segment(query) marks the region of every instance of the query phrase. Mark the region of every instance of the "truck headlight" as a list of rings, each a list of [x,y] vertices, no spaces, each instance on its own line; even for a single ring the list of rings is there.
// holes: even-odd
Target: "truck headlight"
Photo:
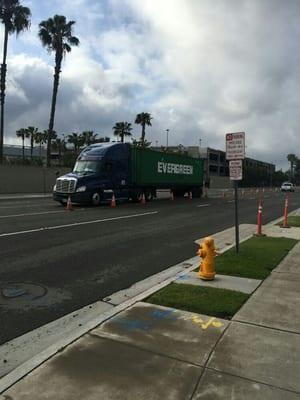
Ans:
[[[53,188],[54,193],[56,190],[56,183]]]
[[[77,191],[75,192],[82,192],[86,191],[86,186],[81,186],[75,190]]]

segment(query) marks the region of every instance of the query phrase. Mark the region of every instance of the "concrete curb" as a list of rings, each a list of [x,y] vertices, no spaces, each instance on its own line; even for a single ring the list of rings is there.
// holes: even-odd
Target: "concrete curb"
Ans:
[[[265,225],[262,226],[271,226],[275,225],[279,222],[283,220],[283,216],[279,218],[276,218],[278,219],[272,221]],[[289,213],[288,212],[288,216],[290,216],[297,215],[299,212],[300,208],[299,208],[295,210],[294,210]]]

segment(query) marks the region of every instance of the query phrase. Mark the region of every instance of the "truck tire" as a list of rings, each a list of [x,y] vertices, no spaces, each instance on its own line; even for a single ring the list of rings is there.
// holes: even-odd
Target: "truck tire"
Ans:
[[[145,195],[145,199],[147,202],[153,200],[154,196],[155,198],[154,194],[153,189],[147,189],[144,191]]]
[[[184,196],[186,192],[186,190],[182,189],[176,189],[172,190],[175,197],[184,197]]]
[[[132,201],[132,202],[137,203],[139,201],[142,194],[142,191],[140,190],[136,190],[132,192],[130,196],[130,197]]]
[[[101,202],[101,196],[99,192],[93,192],[91,198],[91,204],[94,206],[99,206]]]

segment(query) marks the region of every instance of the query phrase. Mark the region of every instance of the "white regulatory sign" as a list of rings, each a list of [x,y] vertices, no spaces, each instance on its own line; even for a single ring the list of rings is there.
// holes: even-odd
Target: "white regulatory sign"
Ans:
[[[229,164],[230,180],[242,180],[243,176],[242,175],[242,160],[231,160],[230,159]]]
[[[238,132],[236,133],[227,133],[226,136],[226,159],[229,160],[240,160],[245,158],[245,133],[243,132]]]

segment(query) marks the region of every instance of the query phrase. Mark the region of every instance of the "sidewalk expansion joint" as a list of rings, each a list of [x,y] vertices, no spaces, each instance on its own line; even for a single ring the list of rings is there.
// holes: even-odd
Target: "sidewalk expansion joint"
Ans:
[[[180,362],[189,365],[199,368],[204,368],[204,365],[201,364],[197,364],[189,361],[174,357],[173,356],[158,352],[145,348],[134,345],[134,344],[115,339],[107,336],[102,336],[92,333],[93,332],[89,332],[86,334],[94,338],[101,339],[113,342],[116,342],[121,345],[149,353],[150,354],[156,355],[162,357]]]
[[[285,388],[280,386],[272,385],[272,384],[261,381],[256,380],[243,376],[234,374],[218,369],[211,367],[205,367],[205,369],[213,372],[217,372],[228,376],[240,378],[248,381],[253,383],[257,383],[263,385],[276,389],[278,389],[295,394],[300,394],[300,392]]]
[[[279,274],[293,275],[298,276],[300,275],[300,272],[295,272],[285,271],[281,271],[274,269],[270,275],[269,276],[274,273]],[[279,267],[279,264],[278,265]]]
[[[116,304],[115,304],[109,301],[110,300],[105,300],[105,298],[101,300],[101,301],[114,307],[118,305]]]
[[[300,335],[300,332],[290,331],[292,330],[287,330],[279,328],[272,327],[265,325],[255,323],[251,322],[244,321],[236,319],[232,319],[231,322],[236,322],[245,325],[255,326],[256,327],[263,328],[275,331],[297,335]]]
[[[207,368],[208,363],[218,344],[223,337],[225,333],[231,324],[232,321],[230,320],[228,324],[225,327],[223,331],[217,340],[209,353],[205,362],[204,362],[203,368],[200,374],[199,378],[197,382],[190,398],[190,400],[192,400],[194,395],[195,395],[196,391],[200,385],[205,371]]]

